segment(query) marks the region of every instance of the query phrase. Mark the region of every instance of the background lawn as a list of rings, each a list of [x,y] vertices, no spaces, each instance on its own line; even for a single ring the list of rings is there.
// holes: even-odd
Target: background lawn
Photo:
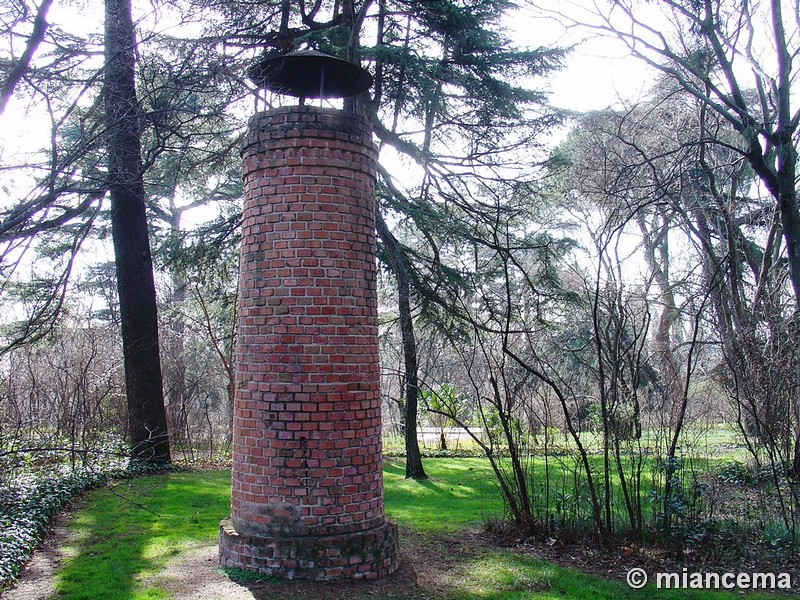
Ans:
[[[486,460],[475,458],[454,459],[425,459],[424,464],[429,480],[415,480],[405,479],[405,463],[403,459],[385,459],[384,466],[385,508],[387,515],[419,532],[451,532],[467,526],[484,522],[487,518],[500,516],[503,512],[503,505],[495,478]]]

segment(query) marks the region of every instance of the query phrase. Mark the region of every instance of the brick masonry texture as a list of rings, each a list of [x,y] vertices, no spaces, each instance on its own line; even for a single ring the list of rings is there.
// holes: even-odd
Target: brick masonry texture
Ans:
[[[252,116],[242,153],[245,197],[240,268],[231,517],[220,526],[220,559],[223,566],[251,569],[280,576],[316,579],[377,578],[397,569],[397,525],[385,519],[383,504],[374,210],[375,150],[368,121],[360,116],[332,109],[294,106],[271,110]]]

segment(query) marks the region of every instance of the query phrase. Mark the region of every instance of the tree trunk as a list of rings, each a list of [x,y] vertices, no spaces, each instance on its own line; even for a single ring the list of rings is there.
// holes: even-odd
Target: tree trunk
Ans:
[[[404,359],[405,381],[405,424],[406,478],[421,479],[427,478],[422,462],[417,436],[418,395],[419,395],[417,353],[410,299],[410,285],[406,265],[398,247],[398,243],[384,222],[376,206],[376,220],[379,234],[385,246],[389,263],[396,276],[398,288],[398,302]]]
[[[106,113],[108,164],[108,181],[111,203],[111,221],[119,297],[131,450],[133,458],[167,463],[171,461],[161,373],[155,288],[146,216],[137,102],[134,79],[135,55],[135,35],[132,21],[130,0],[105,0],[105,62],[104,99]]]
[[[186,323],[183,313],[188,283],[183,275],[176,269],[171,272],[172,293],[166,304],[168,315],[161,333],[166,335],[166,340],[163,336],[160,341],[163,351],[162,380],[166,385],[165,398],[168,430],[172,432],[173,452],[177,443],[182,445],[184,454],[188,451],[193,461],[194,451],[191,440],[192,436],[188,415],[191,410],[191,400],[187,378],[187,366],[185,342]],[[171,235],[179,239],[181,228],[181,211],[175,208],[173,195],[170,202],[170,209],[165,215],[165,220],[169,225]]]
[[[788,106],[789,98],[788,89],[782,96],[781,116],[782,126],[777,135],[777,168],[778,180],[777,199],[784,238],[786,245],[789,276],[793,288],[795,300],[794,314],[792,320],[793,329],[796,330],[800,316],[800,211],[796,183],[798,154],[794,142],[794,133],[796,129],[788,118],[789,112]],[[795,388],[790,401],[792,405],[796,422],[791,461],[788,474],[792,481],[797,482],[800,478],[800,364],[795,364]],[[788,74],[782,73],[782,79],[788,83]]]
[[[790,277],[795,294],[795,310],[793,318],[793,330],[797,331],[800,320],[800,212],[798,208],[797,194],[794,188],[795,169],[793,163],[786,169],[788,173],[784,174],[782,190],[782,196],[779,200],[780,214],[784,237],[786,244]],[[789,476],[795,482],[800,481],[800,364],[795,364],[795,389],[791,399],[795,420],[795,431]],[[796,153],[792,157],[796,162]]]
[[[403,265],[397,269],[396,274],[398,285],[398,299],[403,347],[406,382],[405,420],[406,478],[422,479],[427,477],[423,467],[417,436],[418,404],[419,389],[418,376],[417,350],[410,304],[410,286]]]

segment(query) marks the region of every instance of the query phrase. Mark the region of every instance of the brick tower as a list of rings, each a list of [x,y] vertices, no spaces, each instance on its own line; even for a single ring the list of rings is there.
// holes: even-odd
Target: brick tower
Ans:
[[[220,525],[220,561],[223,566],[243,568],[284,577],[320,580],[382,577],[398,569],[396,524],[385,519],[383,503],[374,215],[375,150],[368,121],[355,113],[305,106],[277,108],[252,116],[243,151],[245,197],[240,271],[234,419],[231,517]]]

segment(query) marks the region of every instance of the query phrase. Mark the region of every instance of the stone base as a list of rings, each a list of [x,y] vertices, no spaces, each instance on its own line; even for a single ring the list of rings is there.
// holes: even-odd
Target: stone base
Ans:
[[[399,568],[397,523],[388,519],[381,527],[361,532],[329,536],[267,537],[240,534],[234,528],[229,518],[220,522],[219,545],[220,563],[223,567],[244,569],[290,579],[303,579],[321,581],[348,579],[375,579],[389,575]]]

